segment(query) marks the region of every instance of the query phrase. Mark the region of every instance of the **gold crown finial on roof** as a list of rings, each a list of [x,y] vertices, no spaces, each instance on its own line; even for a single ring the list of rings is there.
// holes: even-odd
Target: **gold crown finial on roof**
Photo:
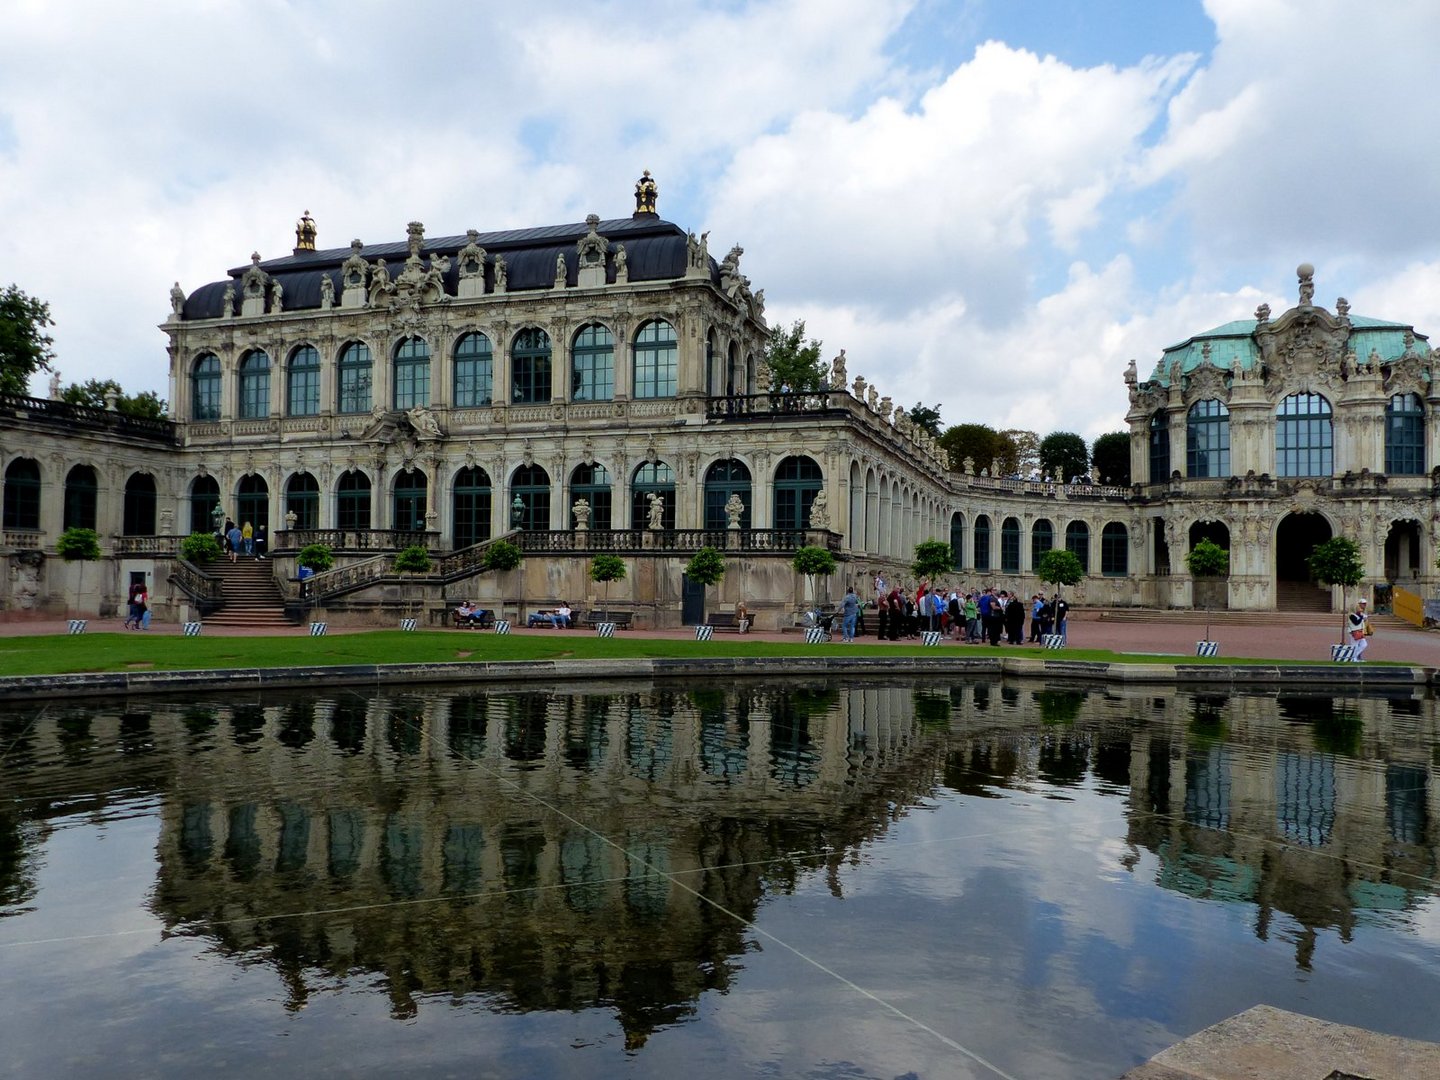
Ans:
[[[317,232],[316,226],[307,209],[297,223],[296,228],[296,251],[313,251],[317,248],[315,244]]]
[[[635,217],[644,214],[656,215],[656,207],[658,192],[658,188],[648,169],[645,169],[641,178],[635,184],[635,196],[636,202]]]

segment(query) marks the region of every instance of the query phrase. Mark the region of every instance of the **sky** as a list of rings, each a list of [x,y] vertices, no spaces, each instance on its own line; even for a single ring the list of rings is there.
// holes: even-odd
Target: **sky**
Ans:
[[[942,421],[1095,435],[1124,428],[1126,361],[1148,374],[1166,346],[1270,304],[1277,314],[1297,302],[1296,265],[1315,264],[1316,301],[1440,334],[1440,95],[1431,44],[1440,38],[1440,4],[1403,0],[737,0],[527,0],[527,4],[370,0],[153,0],[121,7],[104,0],[7,0],[0,54],[0,280],[50,303],[58,368],[65,384],[103,377],[169,397],[165,321],[172,281],[190,291],[249,261],[289,254],[297,217],[310,210],[323,248],[402,240],[412,219],[434,236],[628,216],[640,171],[656,175],[661,217],[710,236],[711,253],[744,246],[743,270],[764,293],[771,326],[804,319],[809,333],[899,404],[940,404]]]

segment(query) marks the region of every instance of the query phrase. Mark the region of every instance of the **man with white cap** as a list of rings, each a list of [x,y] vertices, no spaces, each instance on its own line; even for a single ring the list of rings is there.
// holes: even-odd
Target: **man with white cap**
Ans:
[[[1373,633],[1368,622],[1367,603],[1366,599],[1360,598],[1356,604],[1355,610],[1348,615],[1348,626],[1353,648],[1352,660],[1356,662],[1361,662],[1365,651],[1368,647],[1368,638]]]

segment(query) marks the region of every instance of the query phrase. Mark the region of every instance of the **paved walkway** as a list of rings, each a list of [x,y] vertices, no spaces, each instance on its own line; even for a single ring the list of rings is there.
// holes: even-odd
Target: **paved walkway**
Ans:
[[[1328,660],[1330,645],[1340,640],[1342,615],[1336,614],[1332,625],[1296,625],[1279,619],[1274,625],[1250,622],[1227,623],[1219,616],[1211,628],[1211,637],[1220,643],[1220,658],[1244,658]],[[1069,630],[1070,647],[1130,653],[1193,657],[1197,640],[1204,636],[1204,626],[1186,618],[1170,622],[1095,618],[1087,613],[1071,619]],[[1366,659],[1440,668],[1440,631],[1419,630],[1391,618],[1379,621]],[[29,617],[12,613],[0,618],[0,636],[67,633],[67,620],[48,617]],[[202,633],[211,637],[308,636],[308,626],[270,630],[206,626]],[[621,631],[621,636],[684,640],[693,639],[692,628]],[[736,639],[754,643],[781,641],[794,644],[803,640],[797,633],[755,633]],[[87,632],[125,632],[118,618],[89,621]],[[156,622],[149,631],[127,631],[151,636],[180,635],[179,624]],[[564,631],[515,627],[516,635],[590,634],[585,630]],[[965,645],[946,641],[942,649],[981,654],[991,651],[988,645]],[[859,639],[862,645],[915,648],[919,640],[903,640],[895,645],[868,637]],[[380,627],[330,627],[328,633],[358,633]],[[435,629],[456,636],[490,633],[486,631]],[[1021,651],[1043,653],[1039,646],[1025,646]],[[831,648],[845,648],[836,636]],[[725,633],[716,638],[729,639],[736,635]]]

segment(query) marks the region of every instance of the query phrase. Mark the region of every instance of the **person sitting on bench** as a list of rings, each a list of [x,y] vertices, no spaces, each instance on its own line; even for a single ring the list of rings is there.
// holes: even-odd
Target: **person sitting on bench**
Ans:
[[[551,627],[568,629],[572,628],[572,611],[566,602],[562,601],[558,608],[550,614]]]

